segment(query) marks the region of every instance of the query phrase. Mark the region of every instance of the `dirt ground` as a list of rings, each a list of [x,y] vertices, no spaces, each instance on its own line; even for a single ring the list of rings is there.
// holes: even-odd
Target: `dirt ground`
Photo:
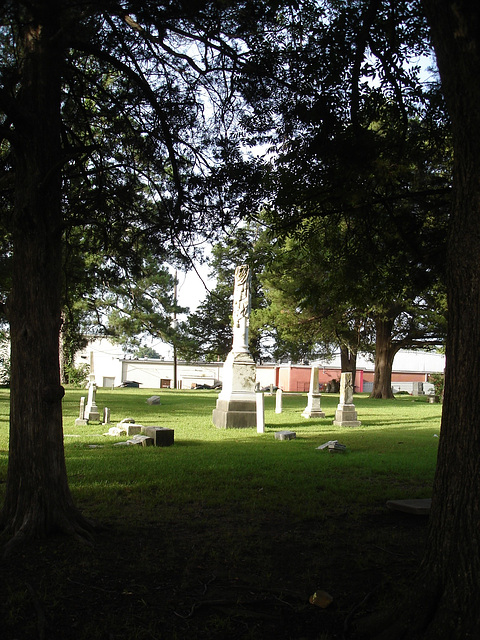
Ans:
[[[93,547],[64,537],[32,543],[0,562],[1,579],[0,594],[0,639],[5,640],[63,640],[224,639],[280,639],[355,640],[357,620],[393,601],[407,586],[421,556],[427,530],[427,518],[379,509],[360,516],[347,512],[326,516],[320,521],[293,521],[285,514],[262,514],[246,523],[241,515],[192,508],[189,512],[168,517],[160,522],[126,525],[119,519],[97,534]],[[310,602],[311,596],[326,591],[334,599],[325,609]]]

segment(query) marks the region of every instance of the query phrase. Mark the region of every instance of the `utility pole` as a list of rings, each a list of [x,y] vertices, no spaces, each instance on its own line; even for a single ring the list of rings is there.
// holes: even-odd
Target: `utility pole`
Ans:
[[[176,336],[174,332],[173,343],[173,379],[174,389],[177,389],[177,357]],[[178,325],[176,316],[177,294],[177,270],[175,270],[174,283],[174,307],[172,325],[175,333]]]

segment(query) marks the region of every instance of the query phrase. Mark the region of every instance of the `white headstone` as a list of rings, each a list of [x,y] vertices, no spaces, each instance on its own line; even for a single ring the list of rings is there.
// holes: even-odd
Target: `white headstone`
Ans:
[[[353,427],[361,425],[361,422],[357,420],[357,414],[353,400],[353,378],[351,372],[344,372],[341,374],[340,387],[340,401],[337,407],[333,424],[337,426],[348,426]]]
[[[282,413],[282,389],[278,388],[276,392],[276,402],[275,413],[279,414]]]
[[[257,433],[264,433],[265,431],[264,403],[264,393],[260,391],[255,393],[256,403],[256,419]]]
[[[313,366],[311,370],[310,385],[307,402],[307,406],[302,413],[302,416],[306,418],[324,418],[325,414],[321,409],[320,401],[319,382],[319,372],[318,367]]]

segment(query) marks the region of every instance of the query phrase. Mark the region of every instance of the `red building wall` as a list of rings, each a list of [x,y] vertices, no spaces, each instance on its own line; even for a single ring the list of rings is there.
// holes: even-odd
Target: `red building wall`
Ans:
[[[304,365],[278,366],[276,378],[276,383],[283,391],[298,392],[308,392],[310,384],[311,367]],[[326,385],[334,380],[340,381],[341,371],[338,369],[319,368],[319,383],[320,387]],[[359,392],[363,391],[364,371],[362,370],[356,372],[355,385],[355,390]]]

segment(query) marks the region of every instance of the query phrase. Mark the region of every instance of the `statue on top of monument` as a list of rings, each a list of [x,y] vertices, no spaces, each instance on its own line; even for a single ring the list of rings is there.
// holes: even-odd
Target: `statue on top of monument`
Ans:
[[[250,310],[250,271],[248,265],[242,265],[235,268],[235,274],[234,295],[233,304],[233,351],[244,351],[248,352],[248,330]]]

